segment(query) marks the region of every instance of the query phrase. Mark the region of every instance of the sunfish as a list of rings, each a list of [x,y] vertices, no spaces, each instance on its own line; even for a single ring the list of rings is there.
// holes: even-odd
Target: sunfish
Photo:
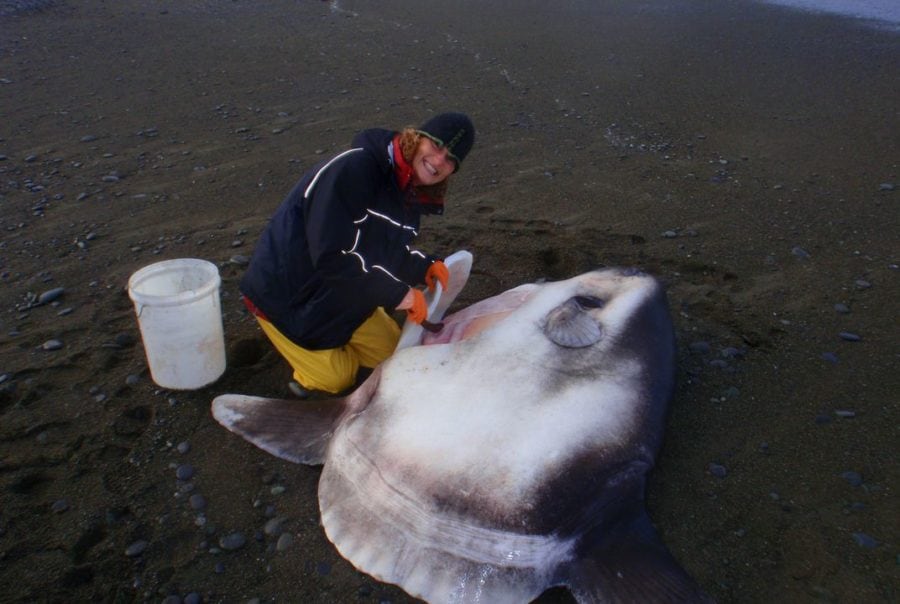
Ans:
[[[440,334],[423,334],[423,344],[397,350],[351,396],[304,402],[225,394],[213,400],[212,415],[227,428],[277,457],[304,464],[323,464],[318,491],[322,526],[337,550],[359,570],[431,603],[528,603],[550,587],[566,586],[579,603],[622,602],[711,601],[660,542],[643,504],[646,476],[655,461],[674,384],[675,352],[673,329],[663,289],[654,278],[634,270],[604,269],[557,282],[523,285],[445,317]]]

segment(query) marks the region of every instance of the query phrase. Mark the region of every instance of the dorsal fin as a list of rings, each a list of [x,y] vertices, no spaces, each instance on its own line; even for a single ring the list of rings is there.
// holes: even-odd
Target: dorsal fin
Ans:
[[[642,505],[638,503],[641,509],[635,513],[631,521],[626,521],[610,534],[602,538],[581,557],[571,563],[566,570],[566,579],[562,584],[567,585],[579,604],[601,604],[641,602],[714,604],[714,600],[704,592],[679,564],[659,539]]]
[[[213,417],[226,428],[271,454],[289,461],[311,465],[319,465],[323,463],[326,448],[336,425],[346,408],[345,399],[306,400],[308,401],[277,399],[235,394],[224,394],[214,399],[212,406]]]

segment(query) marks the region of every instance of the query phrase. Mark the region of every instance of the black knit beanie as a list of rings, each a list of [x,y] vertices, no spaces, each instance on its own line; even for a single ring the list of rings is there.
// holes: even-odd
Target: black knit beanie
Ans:
[[[450,157],[455,161],[456,167],[454,172],[458,170],[462,161],[472,148],[475,137],[475,129],[469,117],[463,113],[449,112],[436,115],[427,121],[418,129],[419,133],[428,137],[440,146],[446,148]]]

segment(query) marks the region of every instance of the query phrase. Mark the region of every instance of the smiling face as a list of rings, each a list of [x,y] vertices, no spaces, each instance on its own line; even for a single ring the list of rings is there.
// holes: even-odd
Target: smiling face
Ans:
[[[426,136],[421,136],[412,161],[413,175],[413,183],[420,186],[434,185],[444,180],[456,170],[456,163],[450,156],[446,148],[442,147]]]

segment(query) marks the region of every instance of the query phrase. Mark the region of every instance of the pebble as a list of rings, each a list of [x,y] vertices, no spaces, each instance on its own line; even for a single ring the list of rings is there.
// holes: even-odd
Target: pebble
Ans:
[[[125,380],[126,385],[133,386],[137,385],[140,381],[140,377],[135,374],[129,374]]]
[[[117,334],[114,338],[113,342],[116,347],[123,348],[130,348],[136,344],[136,338],[131,334],[126,332],[122,332]]]
[[[879,190],[882,191],[894,191],[896,187],[894,183],[891,183],[887,182],[885,183],[881,183],[879,186]]]
[[[288,532],[283,532],[279,537],[276,544],[276,549],[278,552],[282,552],[288,549],[293,543],[294,539],[292,534]]]
[[[202,598],[200,594],[196,592],[191,592],[186,595],[183,601],[183,604],[202,604]]]
[[[280,535],[283,531],[282,526],[286,520],[286,517],[280,516],[268,520],[264,526],[264,533],[269,536],[273,536]]]
[[[246,544],[246,538],[241,532],[235,532],[220,538],[219,543],[221,548],[231,551],[239,549]]]
[[[45,342],[41,345],[41,348],[46,351],[53,351],[58,350],[63,348],[63,344],[60,340],[52,339]]]
[[[849,485],[853,487],[857,487],[863,484],[863,479],[860,473],[853,471],[846,471],[841,474],[841,477],[845,479]]]
[[[701,354],[705,354],[710,352],[711,348],[710,343],[703,341],[697,341],[689,344],[688,348],[692,353]]]
[[[857,334],[850,332],[839,332],[839,336],[842,340],[850,342],[856,342],[861,341],[862,337]]]
[[[855,285],[859,290],[863,290],[871,288],[872,286],[871,282],[861,279],[859,279],[855,281]]]
[[[169,595],[162,600],[162,604],[183,604],[182,598],[178,595]]]
[[[794,246],[791,251],[794,256],[802,259],[806,259],[810,257],[810,254],[805,250],[798,246]]]
[[[708,467],[710,473],[714,476],[718,478],[725,478],[727,474],[727,471],[725,467],[719,464],[715,463],[710,463]]]
[[[871,549],[876,547],[880,544],[876,539],[865,533],[860,532],[856,532],[852,534],[854,539],[858,545],[864,548]]]
[[[65,499],[60,499],[53,502],[51,508],[54,513],[63,513],[69,509],[69,502]]]
[[[249,265],[250,259],[248,256],[238,254],[232,256],[229,260],[230,263],[239,266],[245,266]]]
[[[848,314],[850,313],[850,309],[846,304],[840,303],[838,303],[834,305],[834,309],[837,313],[842,314]]]
[[[836,354],[832,352],[825,352],[821,354],[821,358],[826,361],[833,363],[838,363],[838,358]]]
[[[88,142],[92,142],[97,140],[97,136],[93,135],[84,135],[80,140],[80,142],[84,143]]]
[[[205,509],[207,505],[206,499],[203,495],[199,494],[192,494],[189,499],[189,503],[192,509],[197,511]]]
[[[150,544],[145,540],[139,540],[130,544],[125,550],[125,555],[129,557],[136,557],[141,555],[147,548]]]
[[[37,303],[40,305],[48,304],[60,298],[63,294],[65,290],[63,287],[57,287],[44,292],[38,296]]]
[[[177,445],[176,450],[181,454],[187,454],[191,449],[191,444],[187,441],[182,441]]]
[[[856,417],[856,413],[851,410],[842,410],[838,409],[840,410],[835,410],[835,415],[842,418],[848,419]]]
[[[190,480],[194,476],[195,472],[194,467],[190,464],[183,464],[178,466],[176,470],[176,476],[178,480]]]
[[[277,496],[282,494],[286,491],[286,487],[285,487],[281,485],[276,485],[271,488],[270,491],[271,494]]]
[[[662,237],[665,238],[677,238],[678,235],[676,231],[672,230],[667,230],[662,233]]]

